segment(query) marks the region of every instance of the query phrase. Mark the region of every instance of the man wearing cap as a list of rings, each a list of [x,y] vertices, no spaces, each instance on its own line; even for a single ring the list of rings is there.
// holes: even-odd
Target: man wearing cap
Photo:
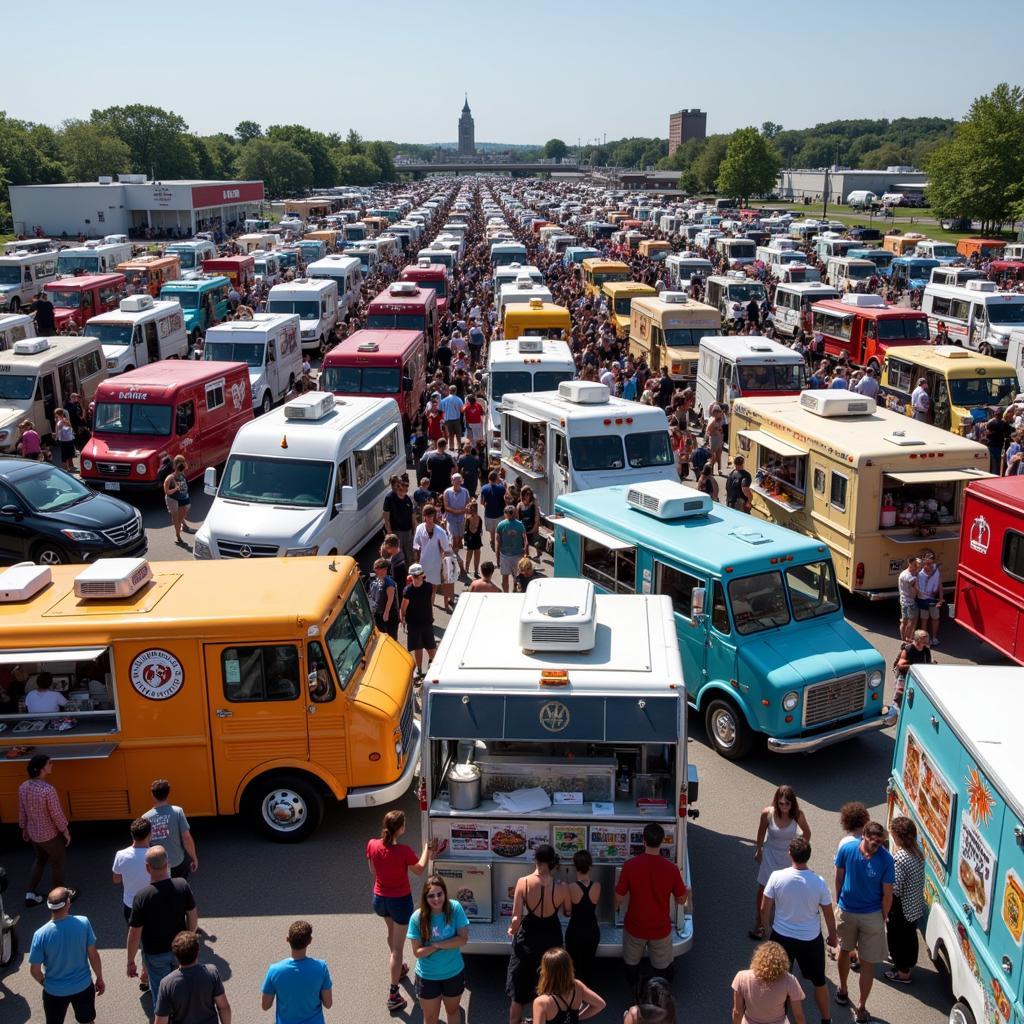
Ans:
[[[857,384],[854,390],[859,394],[872,399],[876,399],[879,392],[879,383],[875,377],[873,368],[869,366],[865,369],[864,374]]]
[[[63,1024],[69,1007],[74,1008],[75,1020],[81,1024],[91,1024],[96,1020],[95,997],[106,990],[94,931],[87,917],[70,915],[71,894],[65,886],[58,886],[48,893],[47,906],[50,911],[50,921],[37,930],[33,936],[29,954],[30,974],[43,988],[43,1003],[46,1024]]]
[[[424,675],[422,657],[424,650],[428,656],[428,667],[436,651],[436,641],[434,637],[432,600],[433,586],[426,580],[423,566],[419,563],[413,563],[408,569],[408,582],[403,592],[402,601],[400,608],[400,621],[405,624],[407,632],[407,649],[412,653],[416,663],[416,677],[421,680]]]

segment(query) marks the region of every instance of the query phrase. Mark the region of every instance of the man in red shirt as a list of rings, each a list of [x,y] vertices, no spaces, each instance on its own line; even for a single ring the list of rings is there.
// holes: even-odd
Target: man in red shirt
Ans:
[[[630,984],[635,988],[640,960],[646,947],[653,969],[664,977],[671,978],[673,963],[673,923],[670,911],[670,897],[674,896],[678,904],[686,898],[687,889],[677,865],[659,853],[666,833],[660,824],[650,822],[644,828],[645,853],[632,858],[624,864],[615,891],[615,910],[619,909],[625,897],[630,896],[624,923],[623,956]]]

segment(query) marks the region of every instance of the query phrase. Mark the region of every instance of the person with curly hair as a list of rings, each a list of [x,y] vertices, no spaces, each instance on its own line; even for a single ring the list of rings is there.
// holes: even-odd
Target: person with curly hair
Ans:
[[[733,997],[732,1024],[784,1024],[787,1018],[787,1004],[795,1024],[804,1024],[803,1002],[804,994],[800,982],[789,972],[790,960],[786,950],[777,943],[769,941],[759,945],[752,956],[750,968],[737,973],[732,982]]]

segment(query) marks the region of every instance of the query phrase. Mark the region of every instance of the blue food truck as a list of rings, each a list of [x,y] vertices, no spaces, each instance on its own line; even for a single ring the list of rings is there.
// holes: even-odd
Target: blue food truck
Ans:
[[[230,308],[228,299],[231,283],[227,277],[216,276],[184,280],[175,280],[162,285],[160,299],[176,301],[181,305],[190,346],[194,346],[199,334],[204,334],[208,329],[226,318]]]
[[[846,622],[829,549],[817,541],[712,502],[707,495],[672,480],[575,492],[557,498],[553,517],[555,575],[590,579],[604,592],[668,595],[672,599],[689,702],[702,715],[709,740],[720,755],[735,760],[747,753],[756,734],[766,735],[769,750],[781,753],[807,752],[891,725],[883,700],[885,666],[882,656]]]
[[[915,822],[925,859],[925,941],[932,960],[948,979],[954,1002],[948,1018],[951,1024],[1017,1024],[1024,1019],[1021,978],[1024,969],[1024,766],[1020,738],[1024,696],[1024,668],[996,666],[915,665],[909,674],[898,724],[889,797],[890,816],[905,815]]]

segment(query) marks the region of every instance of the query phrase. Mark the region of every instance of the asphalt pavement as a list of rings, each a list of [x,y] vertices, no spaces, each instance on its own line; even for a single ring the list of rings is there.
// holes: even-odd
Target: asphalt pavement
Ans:
[[[334,980],[334,1008],[326,1013],[329,1022],[422,1021],[410,984],[405,985],[409,1009],[393,1016],[386,1009],[386,954],[383,925],[370,912],[371,884],[364,857],[365,841],[379,831],[380,811],[331,807],[320,830],[306,843],[295,847],[271,844],[256,836],[244,821],[231,818],[194,820],[201,869],[193,878],[202,926],[208,934],[201,959],[219,967],[237,1023],[272,1019],[259,1011],[259,989],[268,963],[287,955],[285,936],[288,924],[300,916],[313,922],[315,939],[309,954],[327,959]],[[753,920],[756,870],[752,848],[759,814],[779,783],[794,786],[812,832],[812,868],[832,880],[831,858],[840,837],[838,809],[846,800],[862,799],[882,821],[893,748],[892,733],[884,731],[810,755],[773,755],[761,748],[737,765],[718,757],[707,745],[700,722],[691,714],[688,750],[700,776],[699,818],[688,828],[695,920],[694,948],[678,961],[674,985],[681,1021],[726,1021],[731,1010],[730,982],[736,971],[747,966],[755,944],[746,936]],[[126,976],[120,890],[109,880],[114,851],[129,843],[127,823],[75,825],[68,857],[69,883],[83,889],[75,911],[89,917],[97,933],[108,989],[97,1001],[98,1022],[143,1020],[149,1001]],[[18,927],[22,952],[11,966],[0,971],[0,1021],[11,1024],[42,1020],[40,989],[29,975],[26,953],[33,931],[48,919],[45,909],[23,910],[20,905],[30,861],[28,850],[10,830],[0,834],[3,861],[11,877],[7,909],[23,915]],[[876,1020],[890,1024],[940,1024],[952,1003],[922,948],[912,987],[892,986],[879,975],[869,1006]],[[467,1024],[490,1024],[507,1020],[506,957],[467,956],[468,988],[463,1002]],[[896,604],[846,600],[847,618],[891,663],[897,651]],[[191,550],[176,545],[160,496],[135,498],[143,512],[153,560],[191,558]],[[946,663],[1000,664],[997,653],[944,618],[936,660]],[[619,1021],[630,1000],[618,963],[608,960],[600,990],[609,1003],[601,1022]],[[408,841],[416,846],[420,829],[417,803],[411,791],[401,802],[409,817]],[[194,485],[190,523],[198,525],[210,504],[199,480]],[[804,1009],[808,1024],[817,1024],[818,1016],[808,986]],[[833,1007],[835,1024],[851,1024],[852,1008]],[[834,993],[837,975],[834,963],[828,964],[829,988]],[[361,562],[373,557],[376,541],[361,553]],[[435,612],[442,628],[447,618]]]

